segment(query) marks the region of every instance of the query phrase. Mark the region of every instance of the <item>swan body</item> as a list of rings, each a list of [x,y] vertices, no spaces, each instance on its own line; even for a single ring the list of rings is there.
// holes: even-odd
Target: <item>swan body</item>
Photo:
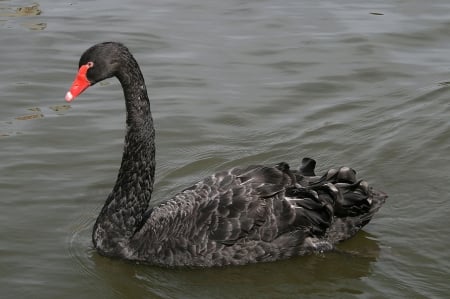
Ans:
[[[250,263],[272,261],[310,253],[332,250],[336,244],[355,235],[363,226],[367,224],[385,201],[387,195],[375,190],[362,180],[357,180],[355,171],[347,167],[331,169],[321,176],[316,176],[314,169],[316,162],[309,158],[304,158],[299,169],[292,169],[285,161],[272,166],[255,165],[218,172],[182,191],[170,199],[153,207],[149,205],[153,189],[155,166],[154,128],[144,79],[136,61],[127,48],[120,43],[108,42],[91,46],[80,58],[78,74],[65,99],[70,102],[88,87],[107,78],[117,77],[123,88],[127,111],[125,144],[121,165],[116,182],[95,223],[92,236],[94,247],[102,255],[164,266],[196,266],[204,267],[246,264]]]

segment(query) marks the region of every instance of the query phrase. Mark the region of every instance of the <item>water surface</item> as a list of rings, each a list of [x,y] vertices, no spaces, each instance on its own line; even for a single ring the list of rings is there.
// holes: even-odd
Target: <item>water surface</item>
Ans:
[[[3,298],[446,298],[450,290],[450,239],[449,201],[450,93],[449,85],[450,9],[449,1],[379,1],[373,5],[357,1],[211,1],[203,3],[191,0],[153,1],[39,1],[39,10],[19,15],[17,8],[31,7],[32,1],[0,1],[0,200],[0,289]],[[198,270],[168,270],[104,258],[93,252],[90,237],[92,225],[116,177],[121,157],[124,129],[124,105],[118,80],[111,79],[90,89],[68,107],[64,107],[64,95],[73,80],[81,52],[93,44],[108,40],[122,41],[131,49],[142,68],[149,90],[157,133],[157,165],[156,200],[161,201],[216,170],[247,164],[288,162],[296,166],[305,155],[316,158],[320,170],[345,165],[355,168],[362,177],[390,195],[389,200],[363,232],[340,246],[338,252],[296,258],[288,261],[233,268]]]

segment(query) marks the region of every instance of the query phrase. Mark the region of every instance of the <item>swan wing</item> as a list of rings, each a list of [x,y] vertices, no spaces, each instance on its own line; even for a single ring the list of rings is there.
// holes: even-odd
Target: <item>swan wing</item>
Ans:
[[[166,265],[210,265],[244,264],[250,262],[275,260],[314,251],[330,250],[334,243],[351,236],[367,223],[381,204],[373,207],[373,194],[364,181],[356,181],[353,170],[346,168],[331,170],[321,177],[316,177],[310,166],[291,171],[285,162],[272,167],[256,165],[242,169],[238,168],[216,173],[184,190],[171,199],[153,209],[142,228],[134,237],[141,256],[154,257],[160,263]]]

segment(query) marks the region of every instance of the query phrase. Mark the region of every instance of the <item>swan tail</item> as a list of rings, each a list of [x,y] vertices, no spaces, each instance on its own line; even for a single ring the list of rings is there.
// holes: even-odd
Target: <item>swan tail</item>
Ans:
[[[330,169],[323,175],[319,177],[315,175],[315,168],[316,162],[312,159],[308,158],[304,158],[298,171],[294,171],[297,183],[295,187],[286,190],[286,198],[295,208],[297,214],[296,221],[296,225],[302,226],[305,224],[311,224],[310,229],[312,234],[328,240],[332,243],[336,243],[349,238],[356,234],[362,227],[369,223],[375,213],[379,210],[386,200],[387,196],[385,193],[375,190],[365,181],[356,179],[356,171],[348,167],[341,167],[337,169]]]

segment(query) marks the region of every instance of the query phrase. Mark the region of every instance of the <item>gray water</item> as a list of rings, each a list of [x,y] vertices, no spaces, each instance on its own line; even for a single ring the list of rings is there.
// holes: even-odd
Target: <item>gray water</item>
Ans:
[[[450,2],[446,0],[420,1],[382,0],[367,4],[356,0],[326,1],[271,0],[223,1],[166,0],[144,1],[39,1],[39,6],[26,10],[15,10],[20,7],[31,7],[32,2],[11,0],[0,3],[0,298],[450,298],[450,262],[450,174],[449,152],[450,142]],[[386,204],[367,227],[354,238],[342,244],[337,252],[295,258],[287,261],[231,268],[198,270],[164,269],[103,258],[92,249],[90,235],[95,218],[114,182],[120,163],[124,131],[124,105],[120,86],[115,78],[91,88],[67,107],[63,98],[75,75],[81,53],[92,44],[109,40],[121,41],[131,49],[142,68],[149,90],[157,134],[157,178],[155,199],[161,201],[214,171],[241,165],[286,161],[296,166],[304,156],[316,158],[320,171],[343,165],[354,167],[359,175],[390,195]]]

